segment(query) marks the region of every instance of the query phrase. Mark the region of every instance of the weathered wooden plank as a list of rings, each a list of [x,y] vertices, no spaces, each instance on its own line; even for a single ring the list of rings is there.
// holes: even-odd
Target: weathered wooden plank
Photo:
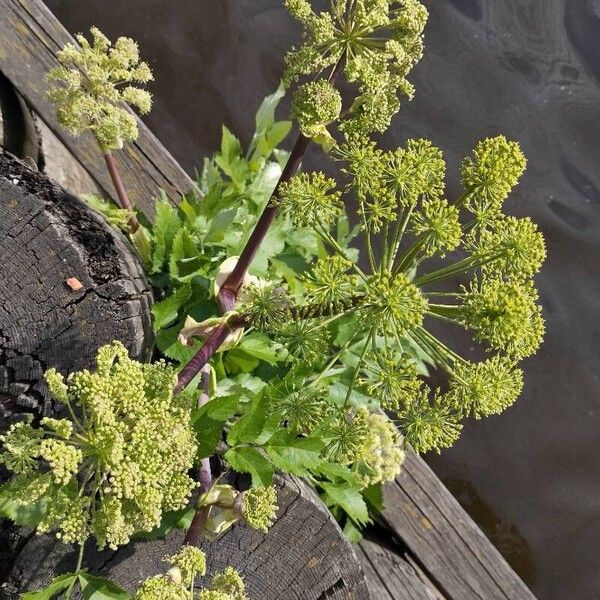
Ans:
[[[113,188],[94,139],[89,134],[74,138],[56,123],[54,108],[45,96],[46,87],[45,74],[58,63],[54,53],[72,39],[70,35],[40,0],[0,0],[0,69],[50,129],[86,169],[92,177],[107,194],[114,195]],[[159,190],[164,189],[172,200],[176,201],[181,194],[190,190],[195,185],[191,179],[143,123],[138,120],[140,135],[137,142],[114,154],[121,169],[123,179],[132,199],[146,215],[153,215],[154,200]]]
[[[427,577],[411,564],[408,557],[396,552],[391,548],[374,540],[364,539],[358,545],[357,552],[368,582],[372,600],[447,600]]]
[[[445,597],[455,600],[535,600],[532,593],[422,459],[413,452],[409,450],[402,472],[395,481],[385,487],[385,509],[380,516],[381,523],[409,549],[411,555],[416,558],[426,575]]]

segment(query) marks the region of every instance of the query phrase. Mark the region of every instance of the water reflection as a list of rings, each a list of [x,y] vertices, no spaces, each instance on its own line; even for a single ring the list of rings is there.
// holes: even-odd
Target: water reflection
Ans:
[[[517,405],[502,416],[468,424],[460,442],[448,453],[428,459],[442,477],[467,480],[485,498],[500,521],[514,524],[530,549],[535,565],[534,592],[541,598],[552,600],[597,598],[600,593],[600,469],[598,367],[600,352],[600,279],[597,268],[600,263],[600,3],[596,0],[425,0],[431,12],[425,57],[412,76],[418,96],[404,108],[383,143],[390,146],[413,136],[428,137],[447,151],[450,196],[456,196],[459,161],[480,138],[501,132],[520,141],[530,161],[528,172],[509,204],[515,215],[531,214],[548,240],[549,260],[538,279],[549,330],[541,352],[526,363],[526,391]],[[189,171],[218,144],[222,121],[247,141],[253,128],[252,116],[261,98],[276,87],[281,72],[283,50],[297,38],[297,29],[281,8],[281,0],[200,0],[172,2],[161,0],[87,0],[46,0],[70,30],[81,31],[96,23],[111,36],[126,34],[139,39],[156,72],[156,105],[148,120],[152,129]],[[526,580],[534,571],[523,562],[524,549],[514,563]],[[317,152],[307,162],[312,166],[320,164]]]

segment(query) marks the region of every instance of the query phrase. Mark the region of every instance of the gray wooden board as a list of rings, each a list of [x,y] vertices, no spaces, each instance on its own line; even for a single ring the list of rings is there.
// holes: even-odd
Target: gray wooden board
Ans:
[[[364,539],[358,545],[357,552],[368,582],[372,600],[443,600],[447,599],[435,587],[419,569],[412,565],[408,557],[400,552],[396,552],[386,544],[379,543],[370,539]]]
[[[396,480],[385,487],[385,509],[379,519],[391,536],[401,541],[407,548],[414,564],[439,591],[443,597],[455,600],[535,600],[532,593],[423,460],[413,452],[409,451],[401,473]],[[372,547],[363,548],[371,561],[389,560],[390,556]],[[371,555],[371,551],[377,550],[375,559]]]
[[[47,86],[45,78],[47,72],[58,64],[55,53],[73,38],[40,0],[0,0],[0,69],[17,89],[20,94],[84,167],[107,194],[114,195],[113,187],[96,143],[91,135],[83,135],[75,138],[57,124],[54,107],[45,97]],[[138,120],[140,133],[139,138],[134,144],[128,144],[123,151],[114,152],[125,184],[133,201],[146,215],[151,216],[154,211],[154,201],[160,189],[164,189],[172,200],[177,201],[180,195],[192,189],[194,184],[191,179],[144,124]]]

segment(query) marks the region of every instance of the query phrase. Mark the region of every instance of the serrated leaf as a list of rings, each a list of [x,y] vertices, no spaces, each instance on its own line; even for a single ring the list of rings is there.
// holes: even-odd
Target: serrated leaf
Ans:
[[[348,518],[343,528],[343,532],[347,539],[352,543],[356,543],[360,542],[363,538],[362,530],[352,519]]]
[[[229,449],[224,455],[224,458],[234,470],[240,473],[249,473],[252,478],[252,486],[258,487],[271,485],[274,471],[272,466],[259,450],[251,447],[237,447]]]
[[[355,521],[359,524],[367,524],[370,520],[367,506],[358,488],[349,485],[345,483],[338,484],[329,482],[319,482],[319,486],[324,490],[324,501],[328,506],[335,505],[339,506]]]
[[[55,578],[51,581],[48,586],[42,590],[21,594],[21,600],[49,600],[64,591],[68,589],[71,584],[77,579],[77,575],[72,573],[68,573]]]
[[[152,246],[150,233],[144,226],[140,225],[136,231],[130,234],[130,239],[140,258],[146,270],[149,269],[152,261]]]
[[[85,600],[128,600],[129,594],[122,588],[115,583],[108,579],[91,575],[84,572],[79,574],[79,581],[82,589],[82,593]]]
[[[180,363],[187,363],[196,353],[199,347],[195,346],[193,347],[185,346],[178,341],[178,335],[181,330],[181,323],[174,326],[159,330],[156,335],[155,341],[156,345],[162,354],[167,357]]]
[[[233,222],[238,211],[237,207],[225,210],[216,215],[211,222],[207,233],[204,239],[204,243],[217,243],[223,241],[228,228]]]
[[[286,431],[280,431],[271,437],[269,442],[263,447],[275,467],[284,472],[300,476],[308,476],[311,469],[315,468],[324,460],[319,456],[324,444],[321,440],[313,438],[299,438],[291,435]]]
[[[361,492],[366,501],[368,505],[373,511],[378,513],[384,510],[384,498],[383,487],[382,483],[378,483],[367,487],[361,490]]]
[[[253,332],[243,337],[237,348],[242,350],[252,356],[273,365],[278,362],[278,352],[274,347],[272,341],[265,335],[257,332]]]
[[[158,331],[177,319],[179,310],[191,296],[191,285],[185,284],[168,297],[152,306],[151,311],[154,317],[154,332]]]
[[[267,412],[268,402],[263,393],[255,398],[254,398],[247,413],[236,422],[231,428],[228,434],[228,443],[231,447],[240,444],[255,442],[259,439],[265,428],[267,421]]]
[[[170,252],[173,240],[181,226],[181,222],[176,209],[166,198],[163,191],[163,198],[156,203],[156,212],[154,226],[152,232],[154,239],[154,246],[151,272],[154,273],[161,271],[164,263],[168,257]]]

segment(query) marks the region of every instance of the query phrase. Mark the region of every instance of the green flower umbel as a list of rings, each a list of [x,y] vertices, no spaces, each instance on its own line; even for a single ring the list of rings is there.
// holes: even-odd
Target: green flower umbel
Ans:
[[[61,66],[50,71],[48,79],[58,85],[49,90],[48,97],[57,107],[57,117],[60,124],[76,136],[87,130],[92,131],[104,151],[123,147],[123,141],[132,141],[138,137],[138,129],[135,117],[125,109],[125,103],[135,108],[143,115],[151,109],[151,94],[137,85],[147,83],[154,78],[147,63],[140,62],[138,46],[131,38],[121,37],[113,44],[96,27],[90,29],[92,39],[91,43],[82,35],[75,36],[80,46],[70,43],[56,54]]]
[[[94,535],[100,547],[107,545],[113,548],[127,543],[135,532],[151,530],[160,524],[163,512],[180,509],[185,506],[195,483],[187,474],[193,463],[196,451],[195,435],[190,425],[190,412],[184,401],[173,397],[172,390],[176,380],[176,370],[162,363],[142,364],[130,359],[124,346],[119,341],[98,350],[96,372],[83,371],[72,374],[65,380],[52,368],[45,375],[51,392],[64,402],[72,415],[72,420],[44,418],[41,423],[44,429],[36,429],[25,423],[14,424],[2,439],[4,446],[0,459],[16,475],[5,487],[16,504],[27,505],[44,498],[47,509],[37,528],[38,532],[54,531],[64,542],[82,542]]]
[[[286,58],[286,71],[284,79],[288,83],[301,76],[329,73],[341,62],[347,82],[358,85],[358,94],[341,123],[341,129],[348,133],[364,134],[374,131],[382,132],[389,126],[391,119],[400,108],[399,93],[412,98],[413,88],[406,77],[416,62],[421,58],[423,47],[422,36],[428,13],[424,6],[416,0],[352,0],[332,0],[330,12],[314,13],[309,0],[286,0],[285,4],[293,17],[302,23],[304,30],[303,44],[289,52]]]

